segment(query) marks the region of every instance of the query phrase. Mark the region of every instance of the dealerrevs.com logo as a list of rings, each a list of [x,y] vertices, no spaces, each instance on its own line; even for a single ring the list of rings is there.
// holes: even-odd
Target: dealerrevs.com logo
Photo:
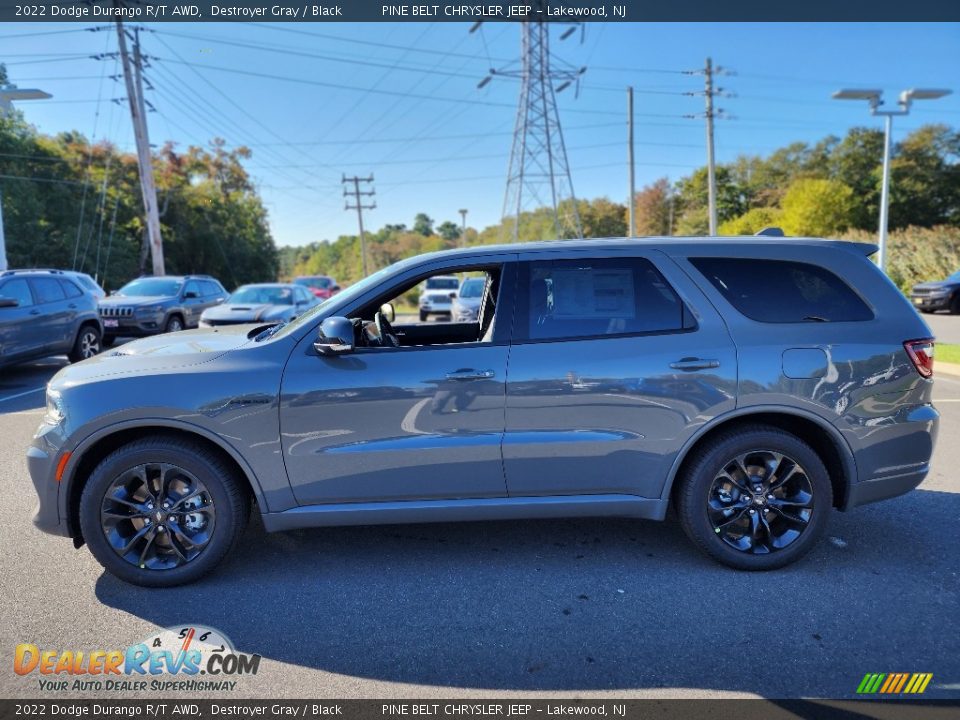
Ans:
[[[124,649],[100,650],[48,649],[29,643],[17,644],[14,656],[14,672],[20,676],[37,676],[39,690],[47,692],[82,691],[133,692],[140,691],[233,691],[237,684],[237,677],[258,674],[261,655],[236,652],[232,643],[224,634],[212,628],[196,625],[188,625],[166,629]]]

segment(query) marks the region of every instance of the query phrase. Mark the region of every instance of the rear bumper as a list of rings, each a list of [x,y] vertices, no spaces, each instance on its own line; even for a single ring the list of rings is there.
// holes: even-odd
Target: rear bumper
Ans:
[[[850,489],[846,505],[846,509],[852,508],[902,495],[916,488],[925,478],[929,470],[929,465],[925,464],[922,468],[907,473],[854,483]]]

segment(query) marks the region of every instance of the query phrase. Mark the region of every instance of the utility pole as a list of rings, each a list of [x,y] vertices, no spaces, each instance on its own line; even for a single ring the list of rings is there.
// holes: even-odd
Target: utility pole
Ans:
[[[461,215],[462,220],[461,237],[460,241],[459,246],[462,247],[466,245],[466,218],[468,211],[467,209],[460,209],[459,212]]]
[[[629,188],[629,237],[636,237],[635,198],[635,168],[634,145],[634,119],[633,96],[633,87],[628,85],[627,92],[627,120],[628,130],[627,141]]]
[[[349,211],[353,209],[357,211],[359,227],[362,265],[362,271],[365,278],[368,273],[367,256],[363,214],[364,209],[371,210],[377,207],[375,202],[365,206],[360,199],[364,196],[373,197],[376,190],[360,191],[360,183],[373,183],[374,179],[373,174],[365,178],[356,176],[350,177],[343,175],[344,193],[345,198],[353,197],[355,204],[351,205],[348,200],[345,204],[345,209]],[[348,185],[353,183],[353,189],[349,190]]]
[[[717,236],[717,215],[716,192],[714,139],[714,103],[713,70],[712,59],[707,57],[704,72],[705,76],[706,128],[706,135],[708,170],[708,196],[709,218],[709,236]]]
[[[131,67],[131,62],[127,51],[126,36],[122,20],[117,20],[118,43],[137,149],[139,173],[154,275],[165,275],[164,258],[158,207],[142,91],[142,60],[138,32],[135,37],[134,54],[135,71]]]
[[[13,111],[12,100],[49,99],[53,95],[37,89],[19,89],[13,84],[0,86],[0,117],[4,117]],[[2,184],[0,184],[0,271],[4,271],[8,268],[7,263],[3,222],[2,195]]]
[[[892,138],[893,116],[908,116],[913,100],[933,100],[949,95],[952,91],[948,89],[916,89],[906,90],[901,93],[898,100],[898,110],[880,110],[883,103],[881,90],[844,89],[833,93],[833,99],[854,100],[867,100],[872,116],[884,117],[885,123],[880,211],[878,234],[878,243],[877,264],[882,271],[886,271],[889,200],[890,168]]]

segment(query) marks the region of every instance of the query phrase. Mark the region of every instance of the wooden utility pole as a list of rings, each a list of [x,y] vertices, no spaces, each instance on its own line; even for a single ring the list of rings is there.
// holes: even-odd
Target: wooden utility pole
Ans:
[[[161,232],[155,184],[154,180],[142,87],[142,61],[138,33],[135,40],[133,68],[127,51],[126,38],[122,20],[117,20],[118,43],[137,149],[139,174],[146,219],[147,236],[149,240],[154,275],[165,275],[165,270]]]
[[[363,221],[363,210],[376,208],[375,201],[369,205],[362,204],[361,196],[372,196],[376,193],[372,188],[367,191],[360,191],[360,183],[372,183],[374,179],[372,174],[368,177],[364,178],[356,176],[351,177],[343,176],[342,181],[344,185],[344,198],[354,197],[355,204],[351,205],[348,200],[345,204],[345,210],[355,209],[357,211],[360,236],[362,267],[364,278],[368,273],[366,245]],[[347,186],[352,183],[354,190],[349,190]]]

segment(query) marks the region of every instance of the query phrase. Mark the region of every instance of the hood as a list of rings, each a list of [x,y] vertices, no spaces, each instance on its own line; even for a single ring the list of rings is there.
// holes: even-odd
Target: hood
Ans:
[[[922,283],[913,286],[913,290],[947,290],[960,285],[960,281],[943,280],[939,281],[934,281]]]
[[[92,378],[110,375],[131,374],[181,368],[212,361],[229,351],[242,347],[252,341],[248,338],[249,328],[241,326],[184,331],[153,336],[117,346],[89,359],[66,367],[59,372],[49,384],[54,388],[65,388]]]
[[[150,305],[168,301],[172,298],[169,296],[135,296],[111,295],[102,298],[98,301],[100,306],[114,306],[135,307],[145,305]]]
[[[287,305],[236,303],[225,303],[209,308],[202,313],[201,320],[241,323],[252,323],[267,320],[282,319],[293,310],[293,306]]]

